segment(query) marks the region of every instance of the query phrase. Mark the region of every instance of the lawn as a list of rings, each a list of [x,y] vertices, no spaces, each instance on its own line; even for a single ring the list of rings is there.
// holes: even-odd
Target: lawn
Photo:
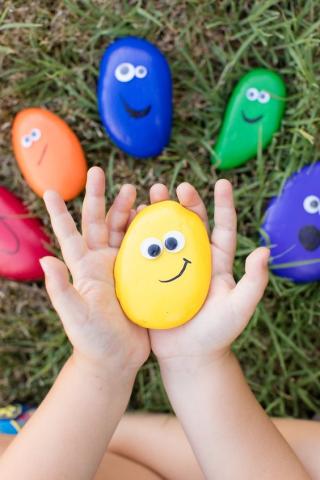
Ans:
[[[173,195],[178,183],[185,180],[194,184],[202,194],[212,219],[213,205],[213,187],[217,178],[224,176],[233,182],[239,219],[238,246],[235,267],[236,279],[243,273],[245,256],[258,244],[260,223],[268,200],[279,192],[287,176],[302,166],[319,160],[320,80],[320,7],[318,0],[210,1],[186,0],[182,1],[30,0],[1,0],[0,5],[0,184],[9,188],[23,199],[34,215],[40,217],[52,237],[49,221],[41,200],[32,193],[22,179],[13,156],[10,139],[11,121],[20,109],[31,106],[44,106],[64,118],[77,133],[85,150],[89,165],[99,165],[104,168],[108,181],[108,202],[112,199],[123,182],[134,182],[138,187],[139,201],[147,201],[147,189],[156,181],[167,183]],[[319,284],[297,285],[273,276],[265,296],[246,330],[234,346],[252,388],[270,415],[311,417],[320,407],[320,313]],[[174,81],[174,128],[170,144],[160,157],[143,161],[130,158],[113,146],[106,136],[98,118],[96,102],[96,85],[99,61],[105,48],[114,38],[128,34],[146,37],[160,47],[170,62]],[[15,400],[40,402],[71,351],[58,319],[49,302],[42,283],[20,284],[0,279],[0,404]],[[282,127],[267,150],[241,168],[221,174],[210,163],[210,149],[217,135],[228,96],[240,76],[255,66],[271,68],[283,75],[288,89],[288,102]],[[170,410],[155,360],[151,358],[138,374],[131,402],[131,408],[158,411]],[[79,219],[82,198],[78,198],[69,204],[75,218]]]

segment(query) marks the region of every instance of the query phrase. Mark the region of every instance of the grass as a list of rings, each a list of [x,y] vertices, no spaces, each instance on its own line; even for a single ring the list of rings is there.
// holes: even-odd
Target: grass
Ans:
[[[138,185],[139,201],[146,201],[147,189],[157,180],[169,185],[172,194],[179,181],[189,180],[201,191],[212,219],[214,182],[221,176],[209,163],[210,149],[218,132],[227,99],[236,81],[252,67],[260,66],[274,69],[284,76],[288,89],[288,103],[282,127],[267,150],[244,166],[224,174],[234,184],[239,221],[238,247],[234,273],[238,279],[243,272],[245,256],[258,244],[258,231],[268,199],[279,192],[287,176],[300,167],[318,160],[319,154],[320,4],[315,0],[279,1],[220,0],[215,2],[190,0],[181,1],[157,0],[142,1],[64,0],[3,0],[0,10],[0,184],[8,187],[23,199],[34,214],[41,218],[50,233],[48,218],[41,201],[26,186],[15,163],[10,144],[11,122],[16,112],[25,107],[43,105],[63,117],[77,133],[84,147],[89,164],[101,165],[106,171],[108,182],[108,201],[112,199],[122,183],[130,181]],[[271,415],[310,417],[320,409],[320,344],[319,323],[320,315],[319,284],[296,285],[272,275],[267,292],[248,327],[234,347],[257,398]],[[167,56],[173,72],[175,112],[173,135],[169,146],[159,158],[142,161],[131,159],[113,146],[105,135],[98,118],[95,93],[99,60],[106,46],[116,37],[128,34],[143,36],[156,43]],[[19,284],[1,279],[0,295],[0,402],[42,400],[71,349],[48,300],[42,284]],[[132,408],[166,412],[170,407],[161,383],[156,362],[151,359],[139,372],[131,401]],[[79,219],[81,197],[69,203],[75,218]]]

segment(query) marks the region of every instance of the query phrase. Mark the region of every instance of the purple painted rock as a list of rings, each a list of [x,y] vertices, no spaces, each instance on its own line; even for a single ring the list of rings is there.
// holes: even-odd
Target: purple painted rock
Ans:
[[[31,215],[21,201],[13,194],[4,187],[0,187],[0,276],[9,279],[20,281],[29,281],[43,279],[43,273],[39,261],[40,258],[51,253],[46,249],[46,244],[49,244],[49,239],[42,229],[40,221],[34,218],[27,218]]]
[[[320,162],[303,168],[291,176],[286,182],[279,196],[272,200],[267,210],[262,228],[264,238],[262,243],[271,247],[271,269],[276,275],[284,277],[298,283],[320,281]]]

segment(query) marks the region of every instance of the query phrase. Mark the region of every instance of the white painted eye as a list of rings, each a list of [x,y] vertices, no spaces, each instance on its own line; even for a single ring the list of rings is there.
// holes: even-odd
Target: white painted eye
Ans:
[[[185,238],[183,234],[181,232],[177,231],[170,231],[165,235],[164,240],[164,244],[166,249],[171,253],[176,253],[183,249],[183,248],[185,244]]]
[[[32,130],[30,135],[33,141],[38,141],[41,137],[41,133],[40,129],[36,128],[32,129]]]
[[[21,140],[21,145],[25,148],[30,148],[32,145],[32,139],[30,135],[24,135]]]
[[[303,204],[304,209],[306,212],[311,214],[320,213],[320,198],[315,195],[309,195],[304,199]]]
[[[263,104],[268,103],[270,100],[270,94],[267,92],[262,90],[262,91],[259,92],[259,94],[258,101]]]
[[[142,65],[138,65],[135,69],[135,76],[140,79],[145,78],[148,72],[148,71],[146,67]]]
[[[126,62],[118,65],[115,71],[115,78],[121,82],[128,82],[132,80],[134,78],[135,74],[135,67],[130,63],[126,63]]]
[[[146,239],[141,243],[140,250],[143,256],[148,259],[154,259],[158,257],[162,252],[163,248],[163,246],[162,242],[158,239],[153,237],[150,237]]]
[[[255,88],[249,88],[246,92],[246,96],[248,100],[253,101],[257,100],[259,96],[259,91]]]

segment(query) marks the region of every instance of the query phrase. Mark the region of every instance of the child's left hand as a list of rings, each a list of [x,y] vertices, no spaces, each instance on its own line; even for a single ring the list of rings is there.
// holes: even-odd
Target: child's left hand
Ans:
[[[144,363],[150,352],[150,345],[147,331],[128,321],[122,311],[115,294],[113,274],[113,268],[116,255],[127,226],[134,213],[132,209],[136,196],[135,188],[131,185],[123,185],[106,218],[105,213],[105,180],[103,170],[95,166],[88,171],[86,191],[82,212],[82,236],[78,231],[72,218],[62,198],[54,191],[45,192],[44,199],[50,216],[53,229],[59,242],[66,265],[56,257],[45,257],[40,261],[45,273],[46,287],[53,305],[60,317],[67,335],[74,348],[74,354],[91,365],[125,373],[131,371],[135,374],[137,369]],[[72,276],[73,286],[70,282],[68,268]]]
[[[206,364],[215,358],[220,357],[229,351],[231,344],[240,334],[247,324],[263,294],[268,281],[268,263],[269,251],[265,248],[259,248],[252,252],[246,260],[245,274],[237,284],[233,277],[233,263],[236,247],[237,219],[233,199],[231,184],[226,180],[219,180],[215,186],[215,225],[211,235],[212,255],[212,275],[211,286],[205,303],[202,308],[193,319],[180,327],[167,330],[150,330],[151,347],[162,367],[168,366],[179,369],[185,369],[187,362],[191,369],[199,364]],[[184,183],[177,188],[178,199],[182,205],[198,214],[203,221],[210,236],[206,209],[197,191],[190,184]],[[169,199],[169,192],[164,185],[159,184],[153,186],[150,191],[150,203]]]

